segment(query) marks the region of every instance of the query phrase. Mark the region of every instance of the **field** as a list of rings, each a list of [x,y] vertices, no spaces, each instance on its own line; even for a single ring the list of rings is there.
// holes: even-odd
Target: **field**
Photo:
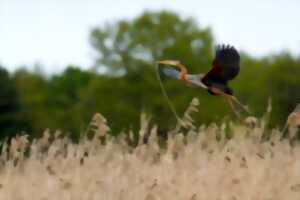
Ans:
[[[149,119],[143,114],[141,118],[140,138],[135,147],[127,144],[135,140],[122,134],[116,138],[109,136],[105,118],[99,114],[95,115],[90,125],[88,132],[94,132],[93,137],[86,136],[78,144],[58,135],[54,136],[46,130],[42,138],[29,142],[26,136],[15,137],[9,144],[4,144],[0,160],[0,199],[17,200],[26,199],[35,200],[57,199],[116,200],[155,200],[160,199],[171,200],[194,200],[199,199],[208,200],[236,200],[241,199],[266,200],[299,199],[300,193],[300,148],[296,140],[288,139],[282,139],[282,131],[265,129],[266,123],[266,118],[260,119],[249,117],[243,122],[217,125],[213,124],[206,126],[194,127],[190,115],[195,109],[195,105],[192,104],[183,117],[184,128],[178,125],[169,133],[167,141],[163,143],[157,136],[156,127],[149,125]]]

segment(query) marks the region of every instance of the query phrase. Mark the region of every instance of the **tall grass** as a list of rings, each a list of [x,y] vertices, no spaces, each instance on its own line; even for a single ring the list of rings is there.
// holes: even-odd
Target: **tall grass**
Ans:
[[[173,200],[194,200],[198,199],[209,200],[235,200],[242,199],[265,200],[300,199],[300,150],[297,140],[293,140],[295,133],[295,124],[288,124],[289,130],[294,132],[290,135],[290,139],[282,139],[282,132],[276,129],[270,130],[265,128],[267,117],[260,119],[249,117],[244,122],[196,127],[192,123],[191,113],[196,110],[197,101],[194,100],[182,119],[184,124],[179,124],[169,133],[165,144],[161,144],[161,141],[157,135],[157,128],[149,123],[150,119],[142,114],[140,136],[136,146],[132,146],[134,137],[122,134],[118,137],[112,137],[108,134],[109,128],[104,117],[99,114],[95,115],[85,135],[79,143],[73,143],[70,139],[62,137],[58,134],[50,134],[47,130],[42,138],[29,142],[25,136],[19,136],[4,144],[0,158],[0,199],[10,200],[33,199],[43,200],[50,199],[67,199],[108,200],[112,199],[121,200],[156,200],[160,199]]]

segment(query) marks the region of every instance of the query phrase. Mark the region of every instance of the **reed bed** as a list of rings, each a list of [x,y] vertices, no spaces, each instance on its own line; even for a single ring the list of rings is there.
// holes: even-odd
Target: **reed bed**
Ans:
[[[161,200],[240,200],[265,200],[300,199],[300,148],[295,138],[298,130],[294,127],[289,127],[290,136],[283,140],[281,131],[275,129],[271,130],[266,128],[266,118],[260,119],[249,117],[238,123],[214,124],[198,127],[193,126],[190,114],[196,110],[197,101],[194,100],[179,124],[169,132],[168,137],[164,143],[157,135],[157,128],[150,125],[149,120],[144,114],[141,118],[141,128],[137,142],[131,134],[121,134],[117,137],[113,137],[108,134],[109,130],[104,117],[99,114],[95,115],[85,135],[77,144],[66,138],[46,130],[43,137],[29,142],[26,136],[19,136],[3,144],[0,159],[0,199],[11,200],[50,200],[54,199],[67,200]]]

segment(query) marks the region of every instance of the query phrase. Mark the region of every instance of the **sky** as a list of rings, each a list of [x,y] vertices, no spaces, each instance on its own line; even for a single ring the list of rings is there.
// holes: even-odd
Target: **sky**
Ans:
[[[31,67],[40,64],[46,73],[60,72],[69,64],[79,65],[85,68],[89,68],[95,59],[95,53],[89,42],[89,34],[92,28],[108,22],[112,22],[122,19],[131,19],[139,15],[146,10],[154,11],[163,10],[175,11],[183,17],[193,17],[200,27],[211,27],[216,43],[229,43],[253,56],[259,57],[284,50],[288,50],[295,55],[300,55],[300,0],[228,0],[224,1],[220,0],[116,0],[0,0],[0,64],[12,71],[24,65]]]

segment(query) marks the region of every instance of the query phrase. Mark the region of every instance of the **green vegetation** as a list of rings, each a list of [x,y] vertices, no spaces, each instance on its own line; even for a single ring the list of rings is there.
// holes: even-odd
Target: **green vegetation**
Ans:
[[[20,104],[14,79],[9,75],[7,71],[0,66],[0,121],[0,131],[2,134],[0,135],[0,139],[2,139],[7,136],[11,136],[19,130],[17,129],[21,127],[26,128],[26,124],[25,124],[23,119],[20,114]]]
[[[176,122],[166,102],[161,93],[154,71],[154,61],[164,59],[174,59],[179,60],[187,66],[191,73],[204,72],[209,70],[213,56],[214,38],[210,29],[199,26],[191,19],[184,19],[172,12],[148,12],[130,21],[123,20],[104,26],[94,28],[91,33],[90,42],[98,54],[94,67],[89,70],[82,70],[77,66],[69,66],[62,74],[51,76],[44,75],[39,73],[21,69],[9,75],[6,71],[1,68],[0,75],[1,86],[0,91],[0,126],[1,138],[23,131],[30,133],[33,137],[38,136],[46,128],[53,130],[59,129],[66,133],[70,133],[75,140],[84,132],[91,117],[95,112],[99,112],[106,116],[113,135],[131,129],[137,134],[139,127],[139,120],[141,111],[151,115],[153,123],[158,124],[158,133],[163,134]],[[271,116],[271,124],[283,124],[287,116],[300,100],[300,57],[295,57],[286,52],[255,59],[243,52],[241,58],[241,69],[240,76],[231,83],[236,95],[244,103],[248,105],[255,115],[261,116],[266,110],[268,98],[272,99],[273,110]],[[183,112],[193,97],[198,97],[200,101],[200,111],[194,114],[195,124],[217,122],[235,118],[224,99],[212,96],[204,91],[188,87],[174,81],[166,81],[165,84],[171,99],[179,113]]]

